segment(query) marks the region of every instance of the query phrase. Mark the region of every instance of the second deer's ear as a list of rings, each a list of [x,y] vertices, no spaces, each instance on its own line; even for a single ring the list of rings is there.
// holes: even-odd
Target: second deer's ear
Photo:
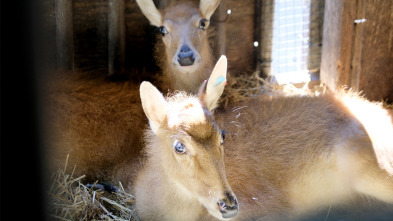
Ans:
[[[220,0],[200,0],[200,4],[199,5],[200,11],[203,17],[204,18],[208,20],[209,20],[212,15],[218,6],[220,2]]]
[[[208,81],[203,83],[199,91],[199,96],[202,101],[205,105],[208,110],[210,111],[217,107],[219,99],[223,92],[226,84],[227,78],[226,80],[227,70],[227,58],[223,54],[217,62]]]
[[[154,0],[136,0],[136,1],[140,8],[143,14],[147,17],[151,24],[158,27],[162,26],[162,16],[161,14],[156,7],[153,1]]]
[[[167,102],[163,96],[162,93],[160,93],[156,87],[154,87],[151,83],[144,81],[140,86],[140,95],[143,109],[147,117],[148,117],[150,126],[154,133],[156,133],[158,129],[163,122],[166,118],[167,114]]]

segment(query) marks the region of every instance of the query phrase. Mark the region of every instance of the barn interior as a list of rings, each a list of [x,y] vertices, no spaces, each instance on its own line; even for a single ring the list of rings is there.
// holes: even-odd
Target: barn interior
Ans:
[[[279,84],[293,84],[313,81],[313,85],[321,83],[334,90],[342,85],[364,93],[370,100],[391,102],[393,98],[392,29],[392,4],[389,0],[361,1],[340,1],[306,0],[293,1],[251,0],[240,1],[230,0],[223,0],[212,17],[210,29],[211,34],[210,43],[216,59],[224,53],[228,58],[229,72],[232,76],[250,75],[256,71],[262,77],[274,76]],[[72,1],[42,0],[43,26],[48,56],[46,63],[52,69],[60,68],[70,70],[95,71],[107,76],[122,76],[137,82],[145,80],[159,72],[154,56],[154,44],[157,40],[157,28],[150,25],[134,0],[117,1],[79,0]],[[164,8],[168,5],[181,0],[162,0],[155,2],[158,8]]]
[[[297,88],[307,87],[311,89],[323,87],[332,90],[345,87],[360,91],[368,100],[382,102],[389,106],[393,103],[393,0],[266,0],[221,0],[220,5],[211,18],[210,35],[210,44],[216,60],[224,53],[228,59],[228,71],[231,77],[247,78],[255,75],[272,84],[291,85]],[[157,28],[150,25],[134,0],[41,0],[37,10],[40,15],[40,29],[41,45],[36,46],[40,51],[41,58],[35,58],[35,62],[39,64],[41,72],[36,75],[37,79],[44,78],[51,72],[56,70],[91,72],[106,77],[110,81],[131,81],[137,83],[147,80],[154,81],[161,72],[154,54],[154,44],[158,41],[159,35]],[[122,215],[132,220],[132,210],[126,208],[135,200],[126,193],[113,199],[102,195],[103,206],[97,209],[97,216],[112,219],[126,220]],[[378,215],[360,205],[362,212],[356,215],[357,220],[389,220],[393,211],[385,205],[379,205],[386,214]],[[309,220],[351,220],[342,208],[327,208],[324,214],[317,214]],[[62,191],[70,193],[71,184],[80,186],[79,179],[70,179],[65,173],[59,182],[68,184]],[[158,8],[164,8],[172,3],[191,0],[153,0]],[[57,207],[58,214],[50,214],[50,218],[65,220],[69,212],[59,211]],[[93,192],[83,187],[83,194],[93,202]],[[117,213],[112,213],[105,208],[113,208]],[[69,204],[74,204],[72,200],[67,199]],[[92,209],[88,205],[84,209]]]

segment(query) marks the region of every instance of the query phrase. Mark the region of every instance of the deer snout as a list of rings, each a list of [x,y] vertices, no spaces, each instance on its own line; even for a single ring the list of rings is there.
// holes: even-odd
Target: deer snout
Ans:
[[[226,194],[226,198],[217,202],[218,207],[220,212],[221,212],[223,218],[226,219],[232,218],[236,216],[238,212],[238,203],[236,198],[233,194],[227,193]]]
[[[178,53],[178,61],[181,66],[188,66],[193,65],[195,60],[195,56],[194,52],[187,44],[183,45]]]

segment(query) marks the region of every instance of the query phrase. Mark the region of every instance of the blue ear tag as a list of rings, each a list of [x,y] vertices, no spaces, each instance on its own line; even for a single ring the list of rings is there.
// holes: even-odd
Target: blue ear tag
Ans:
[[[223,76],[219,76],[216,81],[214,86],[217,86],[221,83],[226,81],[226,80]]]

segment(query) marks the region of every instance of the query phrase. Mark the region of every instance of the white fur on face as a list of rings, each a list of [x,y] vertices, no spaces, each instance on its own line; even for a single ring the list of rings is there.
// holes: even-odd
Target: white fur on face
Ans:
[[[179,126],[182,124],[186,124],[188,125],[193,124],[202,123],[206,122],[206,118],[201,104],[197,98],[193,97],[191,97],[180,102],[172,103],[170,105],[167,116],[168,116],[168,125],[170,128],[174,128]]]

